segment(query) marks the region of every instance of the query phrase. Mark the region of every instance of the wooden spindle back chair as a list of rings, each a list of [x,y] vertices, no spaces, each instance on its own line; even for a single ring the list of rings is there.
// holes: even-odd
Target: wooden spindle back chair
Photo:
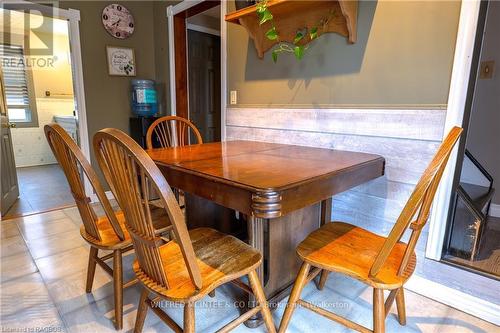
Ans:
[[[158,119],[151,124],[146,134],[146,146],[148,150],[154,148],[154,141],[158,142],[161,148],[165,148],[189,145],[190,144],[202,144],[203,142],[200,132],[192,122],[186,118],[175,116],[165,116]],[[182,192],[175,188],[173,188],[174,195],[179,203],[181,198]],[[192,143],[190,141],[190,135],[191,131],[197,141]]]
[[[78,146],[65,130],[59,124],[49,124],[44,127],[46,137],[49,144],[68,181],[71,191],[82,219],[83,224],[85,231],[84,238],[88,238],[92,241],[102,241],[101,233],[97,224],[99,218],[90,202],[92,202],[85,192],[83,177],[86,176],[102,206],[106,215],[117,238],[121,241],[125,240],[124,233],[118,221],[95,172],[86,158]]]
[[[392,305],[396,301],[400,325],[406,325],[403,285],[412,274],[416,264],[415,247],[423,228],[428,220],[433,199],[453,148],[460,137],[462,129],[454,126],[446,137],[420,179],[391,231],[387,237],[380,236],[358,227],[342,222],[328,223],[310,234],[297,248],[298,255],[304,262],[299,272],[281,322],[279,332],[285,332],[294,310],[297,304],[358,331],[381,333],[385,331],[385,319]],[[318,289],[322,290],[329,272],[338,272],[358,279],[374,288],[373,299],[374,303],[373,322],[373,331],[340,316],[300,299],[300,294],[305,284],[321,273]],[[407,230],[411,230],[407,244],[402,242],[402,238]],[[384,290],[390,290],[389,297],[384,301]],[[315,267],[310,274],[311,267]]]
[[[262,261],[262,257],[260,253],[246,244],[231,236],[224,235],[212,229],[204,228],[195,229],[188,232],[184,216],[169,185],[159,169],[143,149],[132,139],[124,133],[116,129],[104,129],[94,135],[94,146],[98,162],[108,182],[113,184],[112,189],[115,196],[125,213],[127,229],[131,236],[137,259],[134,265],[134,271],[144,287],[139,304],[135,332],[140,332],[143,326],[148,304],[174,331],[183,331],[168,315],[153,304],[148,294],[153,293],[166,299],[184,303],[184,332],[194,332],[194,302],[211,293],[218,286],[248,274],[252,287],[245,286],[247,290],[253,290],[260,304],[251,313],[262,312],[270,331],[274,331],[271,316],[255,271]],[[174,239],[164,245],[154,232],[148,202],[151,187],[155,190],[173,225]],[[246,317],[241,317],[226,326],[228,330],[243,321]]]
[[[189,237],[183,214],[170,187],[161,173],[152,160],[141,149],[137,151],[131,151],[128,147],[135,146],[128,136],[123,137],[124,142],[116,140],[117,136],[122,137],[122,133],[114,129],[106,129],[97,133],[94,138],[96,146],[97,157],[100,167],[109,183],[113,185],[113,192],[125,213],[127,220],[127,227],[131,235],[140,269],[153,280],[164,288],[169,288],[167,273],[162,268],[159,248],[162,244],[161,239],[155,235],[150,209],[148,204],[149,192],[152,187],[159,196],[160,205],[165,207],[173,227],[174,235],[180,247],[193,284],[198,288],[201,288],[201,278],[199,269],[196,264],[194,251]]]
[[[153,137],[156,138],[162,148],[190,145],[189,138],[190,131],[195,136],[196,142],[190,144],[202,144],[203,142],[200,132],[190,120],[176,116],[165,116],[154,121],[148,129],[146,136],[146,147],[149,149],[153,148]]]
[[[115,309],[115,328],[122,329],[123,303],[122,289],[136,283],[135,279],[124,284],[122,278],[122,253],[132,250],[131,241],[123,225],[123,213],[115,212],[105,194],[97,175],[78,146],[65,130],[59,124],[49,124],[44,127],[46,138],[67,179],[81,217],[83,225],[80,231],[83,238],[89,243],[90,247],[86,286],[86,292],[91,293],[95,272],[96,264],[100,265],[105,271],[113,277]],[[88,179],[104,211],[105,216],[98,216],[85,192],[83,176]],[[114,252],[102,257],[98,256],[98,250],[111,250]],[[113,270],[104,261],[113,258]]]

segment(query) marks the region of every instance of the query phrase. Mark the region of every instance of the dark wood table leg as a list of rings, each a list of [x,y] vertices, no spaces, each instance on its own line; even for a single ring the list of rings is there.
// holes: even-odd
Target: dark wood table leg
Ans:
[[[262,283],[266,298],[272,311],[282,299],[288,296],[301,264],[296,254],[296,246],[321,225],[322,217],[322,204],[318,203],[295,211],[282,217],[270,219],[257,218],[252,216],[247,217],[248,243],[261,252],[264,257],[263,263],[257,270],[258,277]],[[186,214],[188,229],[199,227],[211,227],[232,235],[241,228],[240,222],[235,217],[234,211],[216,204],[211,201],[185,192],[186,204]],[[245,325],[252,328],[260,326],[263,322],[260,313],[245,322]],[[250,296],[248,305],[251,306],[255,304],[253,296]]]
[[[282,217],[267,220],[252,218],[253,226],[249,226],[250,244],[263,252],[265,261],[262,276],[264,291],[271,310],[275,309],[278,303],[290,293],[291,289],[301,265],[301,262],[296,254],[296,248],[300,242],[306,238],[310,233],[318,228],[320,224],[320,203],[301,209]],[[246,326],[252,328],[259,326],[263,322],[259,315],[250,319],[245,322]]]
[[[321,202],[321,218],[320,222],[321,226],[327,223],[331,222],[333,200],[331,197]]]

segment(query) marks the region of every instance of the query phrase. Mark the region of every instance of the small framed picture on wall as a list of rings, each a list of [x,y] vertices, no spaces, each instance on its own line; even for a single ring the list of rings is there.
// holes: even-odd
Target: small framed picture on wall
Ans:
[[[106,47],[108,66],[108,71],[109,75],[114,76],[136,76],[136,69],[135,56],[134,49],[130,48],[110,46]]]

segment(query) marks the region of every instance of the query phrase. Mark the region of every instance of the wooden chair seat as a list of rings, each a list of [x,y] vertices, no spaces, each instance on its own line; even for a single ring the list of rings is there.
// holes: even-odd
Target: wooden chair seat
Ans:
[[[365,333],[385,333],[385,319],[395,301],[400,325],[406,325],[406,315],[404,295],[404,284],[414,272],[416,264],[415,248],[422,230],[429,218],[433,199],[453,148],[459,139],[462,131],[460,127],[453,127],[446,137],[421,177],[388,236],[384,237],[347,223],[341,222],[328,223],[310,234],[297,248],[298,255],[304,260],[291,292],[279,329],[279,333],[285,333],[295,308],[298,305],[355,330]],[[338,272],[355,278],[373,288],[373,330],[300,298],[301,293],[305,285],[321,273],[317,288],[322,291],[330,271]],[[409,236],[406,244],[401,241],[405,234]],[[389,296],[385,297],[384,290],[389,290]]]
[[[193,302],[202,298],[218,286],[245,275],[254,270],[259,266],[262,260],[262,255],[255,249],[238,239],[209,228],[197,228],[188,232],[191,239],[196,257],[196,261],[201,273],[202,283],[201,289],[197,290],[192,282],[183,258],[180,247],[175,240],[169,242],[159,248],[162,264],[166,272],[171,272],[168,276],[169,289],[167,289],[154,282],[140,269],[138,261],[135,261],[133,267],[139,280],[152,291],[172,301],[185,302]]]
[[[302,260],[314,266],[331,271],[339,272],[355,278],[368,284],[375,288],[394,289],[401,287],[414,271],[416,262],[416,255],[412,254],[409,264],[402,275],[398,275],[398,271],[407,247],[406,243],[398,242],[380,271],[376,276],[370,276],[370,270],[386,239],[386,238],[366,230],[347,223],[334,221],[325,225],[310,234],[297,248],[297,252]]]
[[[126,228],[125,223],[126,220],[123,211],[116,211],[115,215],[118,222],[123,231],[124,239],[123,241],[119,239],[106,215],[100,217],[96,220],[96,224],[100,233],[101,241],[94,238],[86,232],[84,225],[80,226],[80,232],[83,238],[93,246],[105,250],[114,250],[131,244],[130,236]],[[164,209],[151,204],[151,211],[153,223],[158,233],[162,233],[171,228],[171,224]]]

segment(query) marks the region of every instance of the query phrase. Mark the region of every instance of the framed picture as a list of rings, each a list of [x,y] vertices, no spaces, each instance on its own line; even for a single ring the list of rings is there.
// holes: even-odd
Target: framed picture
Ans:
[[[136,76],[136,67],[134,49],[130,48],[110,46],[106,47],[108,66],[108,71],[109,75],[116,76]]]

